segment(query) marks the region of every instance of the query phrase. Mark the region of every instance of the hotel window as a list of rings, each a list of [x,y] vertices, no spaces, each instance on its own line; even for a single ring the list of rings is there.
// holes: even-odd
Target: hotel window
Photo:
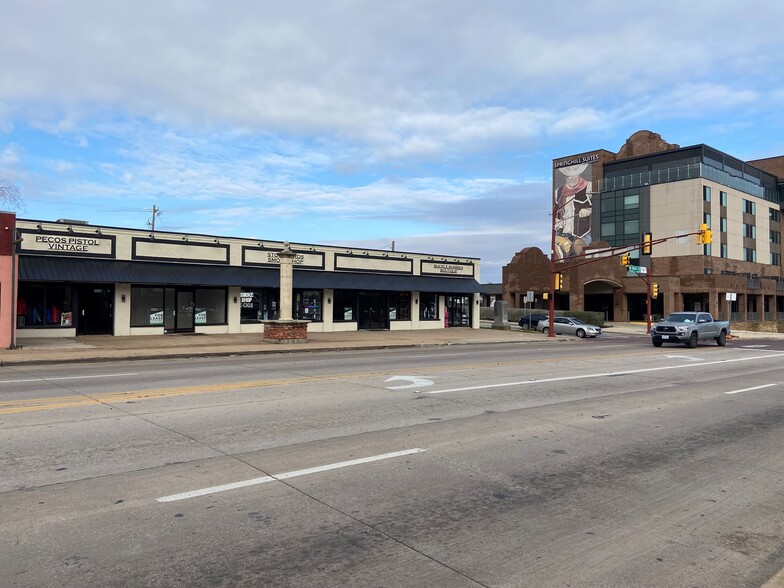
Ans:
[[[636,188],[605,193],[601,194],[601,223],[600,223],[602,239],[613,247],[638,243],[640,238],[640,203],[639,192]]]
[[[728,244],[726,243],[721,243],[720,252],[720,256],[725,259],[728,258]]]
[[[770,230],[770,241],[771,243],[775,243],[777,244],[781,242],[781,233],[778,231]]]
[[[727,207],[727,193],[723,191],[720,191],[720,206],[725,207]]]
[[[744,199],[743,200],[743,208],[745,213],[754,215],[755,213],[756,215],[756,203],[752,201]]]
[[[749,262],[756,262],[756,250],[751,248],[744,248],[744,261]]]
[[[771,259],[770,264],[776,266],[780,266],[781,264],[781,256],[780,254],[771,252],[770,257]]]
[[[727,231],[727,218],[725,217],[720,217],[720,231],[726,233]]]
[[[707,202],[711,202],[711,188],[708,186],[703,186],[703,200]]]
[[[743,238],[756,238],[756,226],[754,225],[743,223]]]
[[[774,222],[780,222],[780,210],[771,208],[769,210],[769,220],[773,221]]]

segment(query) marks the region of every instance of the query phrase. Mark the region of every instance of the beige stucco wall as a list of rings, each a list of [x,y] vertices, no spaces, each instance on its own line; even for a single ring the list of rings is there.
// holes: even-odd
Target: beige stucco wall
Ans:
[[[709,186],[711,190],[710,212],[713,237],[711,257],[720,257],[722,207],[720,197],[722,191],[728,193],[726,206],[728,259],[744,261],[743,242],[744,199],[757,203],[755,216],[757,263],[769,264],[771,248],[769,237],[770,224],[769,209],[776,206],[765,200],[704,179],[691,180],[650,186],[651,207],[650,212],[651,231],[654,239],[674,236],[680,233],[692,233],[698,230],[703,221],[703,186]],[[663,257],[693,255],[703,255],[703,246],[697,243],[695,234],[681,239],[675,239],[653,246],[653,257]]]

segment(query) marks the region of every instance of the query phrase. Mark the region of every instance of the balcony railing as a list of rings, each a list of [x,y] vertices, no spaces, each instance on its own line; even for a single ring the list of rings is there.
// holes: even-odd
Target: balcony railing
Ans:
[[[777,190],[768,188],[745,179],[734,176],[725,171],[703,163],[692,163],[661,169],[601,179],[599,183],[599,192],[605,192],[656,184],[660,184],[700,178],[704,178],[751,195],[759,197],[775,203],[779,203],[779,195]]]

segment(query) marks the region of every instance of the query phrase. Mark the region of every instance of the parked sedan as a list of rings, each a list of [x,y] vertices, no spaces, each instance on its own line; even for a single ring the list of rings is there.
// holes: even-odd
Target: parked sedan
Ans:
[[[521,328],[531,330],[535,329],[537,325],[540,321],[549,319],[548,315],[542,314],[534,313],[522,316],[518,322],[518,323]]]
[[[554,324],[555,334],[562,335],[573,335],[581,338],[586,337],[596,337],[601,334],[601,328],[597,326],[588,324],[574,317],[554,317]],[[540,321],[537,325],[537,330],[546,334],[549,334],[549,316],[548,319]]]

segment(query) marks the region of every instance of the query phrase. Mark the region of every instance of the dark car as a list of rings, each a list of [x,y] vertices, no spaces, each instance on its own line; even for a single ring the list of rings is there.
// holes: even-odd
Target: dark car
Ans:
[[[540,321],[549,319],[548,315],[542,314],[534,314],[523,315],[518,322],[518,323],[521,328],[531,330],[535,329],[537,325]]]

